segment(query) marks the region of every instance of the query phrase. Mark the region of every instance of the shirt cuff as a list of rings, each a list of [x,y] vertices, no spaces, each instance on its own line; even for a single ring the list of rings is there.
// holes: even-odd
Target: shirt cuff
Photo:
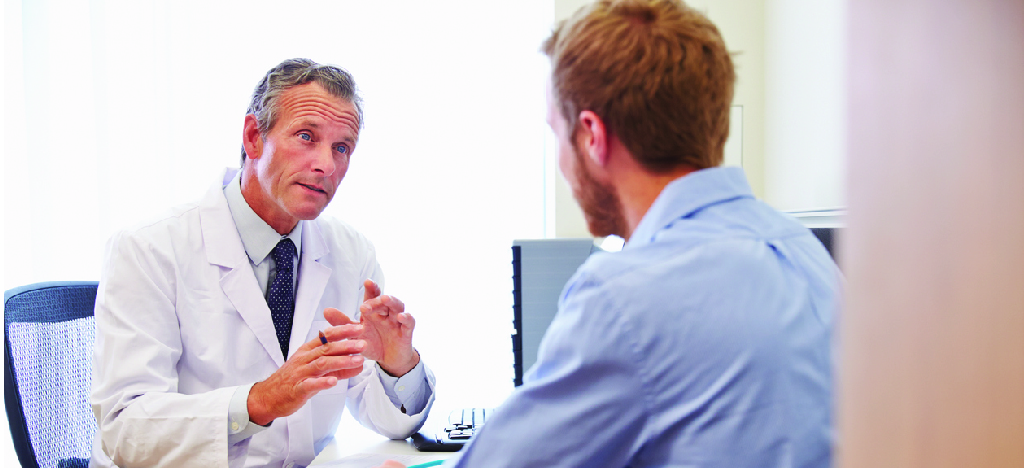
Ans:
[[[392,377],[377,364],[378,373],[386,395],[397,408],[401,408],[405,414],[412,415],[419,414],[424,408],[429,400],[430,392],[426,379],[422,358],[413,369],[400,377]]]
[[[229,446],[235,445],[264,430],[269,426],[261,426],[250,421],[247,406],[247,400],[253,383],[237,387],[229,403],[228,428],[228,442]]]

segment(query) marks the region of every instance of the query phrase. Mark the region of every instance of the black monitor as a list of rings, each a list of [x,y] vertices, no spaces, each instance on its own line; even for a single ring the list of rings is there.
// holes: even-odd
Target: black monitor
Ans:
[[[589,237],[576,239],[556,239],[516,240],[513,244],[513,318],[514,332],[511,338],[514,358],[514,386],[522,385],[524,372],[535,363],[540,343],[557,310],[559,296],[565,285],[583,262],[594,252],[600,250]]]
[[[834,227],[811,227],[811,231],[823,245],[834,260],[836,259],[835,251],[836,245],[836,236],[840,228]]]

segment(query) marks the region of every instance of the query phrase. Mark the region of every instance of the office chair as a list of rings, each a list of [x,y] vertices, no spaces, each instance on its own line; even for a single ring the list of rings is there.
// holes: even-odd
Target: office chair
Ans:
[[[95,330],[93,312],[98,282],[45,282],[7,290],[4,296],[4,355],[5,404],[14,446],[22,467],[47,467],[70,468],[87,467],[97,425],[89,403]]]

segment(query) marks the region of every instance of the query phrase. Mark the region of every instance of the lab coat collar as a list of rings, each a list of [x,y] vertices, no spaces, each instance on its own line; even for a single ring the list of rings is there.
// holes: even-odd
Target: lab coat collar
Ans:
[[[224,293],[274,361],[279,365],[283,364],[275,329],[268,306],[254,275],[229,209],[223,188],[234,176],[238,169],[228,169],[207,193],[199,205],[203,245],[208,262],[226,268],[220,282]],[[293,350],[301,345],[316,313],[316,309],[331,274],[332,269],[318,262],[330,253],[318,224],[314,221],[303,221],[301,257],[292,332],[289,349]]]

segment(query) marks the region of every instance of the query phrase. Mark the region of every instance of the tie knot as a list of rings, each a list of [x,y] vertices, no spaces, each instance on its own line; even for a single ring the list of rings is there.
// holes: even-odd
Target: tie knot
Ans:
[[[274,248],[271,253],[275,262],[280,265],[284,262],[292,262],[296,253],[296,249],[293,241],[289,238],[283,238]]]

